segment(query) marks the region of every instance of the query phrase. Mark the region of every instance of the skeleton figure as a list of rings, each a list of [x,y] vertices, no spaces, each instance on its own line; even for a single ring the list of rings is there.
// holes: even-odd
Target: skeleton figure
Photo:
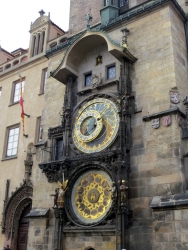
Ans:
[[[58,208],[63,208],[64,206],[64,199],[65,193],[67,189],[68,180],[63,183],[60,183],[58,180],[59,189],[57,202]]]
[[[120,187],[121,199],[121,205],[127,203],[127,197],[126,192],[128,188],[125,184],[127,182],[124,180],[122,180],[122,183]]]
[[[58,207],[58,203],[57,202],[58,200],[59,188],[56,188],[55,190],[55,194],[51,194],[50,196],[54,196],[54,207]]]
[[[110,190],[108,191],[111,191],[111,198],[113,203],[115,203],[117,196],[117,191],[116,187],[115,182],[112,182],[112,185]]]

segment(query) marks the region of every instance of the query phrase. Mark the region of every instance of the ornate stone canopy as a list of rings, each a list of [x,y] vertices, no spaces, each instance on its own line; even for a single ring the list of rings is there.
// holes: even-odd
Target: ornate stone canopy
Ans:
[[[121,61],[125,58],[132,62],[136,62],[136,58],[131,54],[127,48],[122,48],[119,44],[112,40],[106,32],[99,31],[87,30],[70,46],[67,49],[58,67],[52,72],[51,71],[51,75],[59,81],[65,84],[68,77],[70,76],[74,78],[77,78],[78,74],[78,68],[80,63],[83,59],[86,54],[94,48],[102,44],[106,44],[107,46],[108,52],[112,54],[117,60]]]

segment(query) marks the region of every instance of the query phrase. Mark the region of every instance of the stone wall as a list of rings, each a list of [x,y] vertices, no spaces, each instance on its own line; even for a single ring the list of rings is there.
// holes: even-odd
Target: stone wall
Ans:
[[[114,235],[114,233],[103,233],[97,232],[99,233],[83,233],[75,234],[73,233],[66,235],[65,249],[68,250],[83,250],[89,248],[87,247],[91,247],[97,250],[106,250],[106,249],[110,250],[114,250],[115,248],[116,243],[116,239]]]
[[[95,0],[97,1],[89,0],[71,0],[70,3],[70,11],[69,24],[69,28],[70,34],[74,34],[86,29],[87,24],[87,20],[86,20],[88,12],[89,14],[90,12],[93,18],[93,19],[91,23],[91,26],[100,22],[100,10],[102,7],[102,0]]]

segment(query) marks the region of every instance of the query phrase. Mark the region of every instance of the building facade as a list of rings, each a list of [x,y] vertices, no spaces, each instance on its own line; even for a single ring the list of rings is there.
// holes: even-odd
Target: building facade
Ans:
[[[18,66],[14,65],[14,55],[2,50],[0,51],[11,60],[1,65],[2,93],[0,101],[6,102],[1,105],[3,111],[7,114],[6,119],[1,120],[1,127],[6,131],[1,133],[2,155],[1,168],[3,179],[2,184],[2,212],[2,244],[11,244],[11,249],[48,250],[55,249],[64,250],[106,250],[169,249],[180,250],[188,248],[187,227],[188,207],[187,180],[187,138],[188,102],[186,98],[187,92],[187,9],[186,2],[171,0],[141,1],[109,0],[97,1],[70,0],[70,14],[69,33],[65,33],[41,11],[40,16],[31,26],[31,37],[29,51],[19,49],[13,53],[28,53],[28,59]],[[12,82],[17,83],[19,71],[24,82],[24,112],[31,117],[25,117],[25,136],[28,132],[28,138],[19,133],[18,150],[13,157],[9,156],[10,130],[17,139],[19,124],[19,105],[7,105],[10,99],[3,99],[4,88],[10,92]],[[44,95],[40,95],[41,73],[45,79],[46,67],[47,75]],[[20,229],[25,220],[29,221],[27,232]],[[24,177],[24,182],[13,194],[9,194],[19,183]],[[50,36],[45,33],[51,30]],[[26,235],[28,239],[24,246]]]

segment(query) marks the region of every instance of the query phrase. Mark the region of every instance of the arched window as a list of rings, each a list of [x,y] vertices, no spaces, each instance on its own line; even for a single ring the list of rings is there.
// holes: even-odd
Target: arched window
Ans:
[[[11,64],[7,64],[5,67],[5,69],[9,69],[11,66]]]
[[[31,55],[33,58],[35,49],[36,36],[33,36],[32,43],[32,51]]]
[[[62,38],[60,41],[60,44],[65,42],[67,39],[66,38]]]
[[[27,60],[27,56],[26,56],[22,58],[21,61],[22,62],[26,61]]]
[[[17,60],[13,62],[13,65],[15,65],[19,63],[19,60]]]
[[[44,49],[44,45],[45,35],[45,31],[43,31],[42,34],[42,44],[41,53],[42,53]]]
[[[36,54],[38,55],[40,52],[39,45],[40,47],[40,34],[38,34],[37,37],[37,49]]]
[[[56,46],[57,44],[57,42],[52,42],[54,43],[50,44],[50,48],[52,48]]]

